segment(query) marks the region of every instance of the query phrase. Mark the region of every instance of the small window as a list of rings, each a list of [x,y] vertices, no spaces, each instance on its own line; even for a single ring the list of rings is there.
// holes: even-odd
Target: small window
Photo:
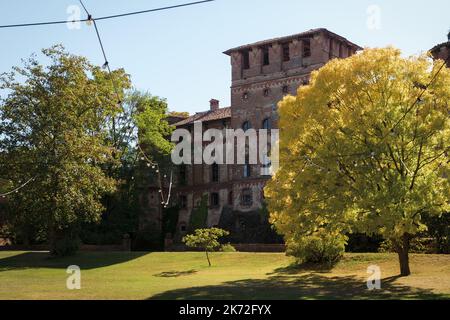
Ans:
[[[211,206],[219,206],[219,194],[217,193],[211,193],[211,197],[210,202],[211,200]]]
[[[248,189],[243,189],[241,195],[241,202],[242,206],[252,206],[253,202],[252,193],[251,189],[250,189],[246,188]]]
[[[245,121],[242,126],[242,128],[245,132],[246,131],[251,128],[250,122],[249,121]]]
[[[290,52],[289,43],[286,43],[282,45],[283,61],[286,62],[290,61]]]
[[[244,92],[242,98],[244,101],[248,100],[249,95],[248,92]]]
[[[244,164],[243,169],[243,175],[246,179],[247,178],[251,176],[251,172],[250,165],[248,164]]]
[[[243,69],[245,70],[250,68],[250,62],[249,51],[247,50],[242,52],[242,57]]]
[[[263,129],[267,129],[267,130],[271,129],[271,123],[269,118],[265,118],[262,123],[262,127]]]
[[[263,93],[264,97],[268,97],[270,93],[270,89],[266,88],[263,90]]]
[[[181,209],[186,209],[187,207],[187,197],[185,195],[181,195],[179,198],[179,204]]]
[[[270,158],[270,156],[264,156],[264,158],[262,162],[261,175],[264,176],[268,176],[272,175],[272,164]]]
[[[233,205],[234,201],[233,200],[233,191],[230,191],[228,195],[228,203],[229,205]]]
[[[180,227],[180,231],[182,232],[186,232],[187,229],[185,224],[181,224]]]
[[[215,163],[212,166],[212,182],[219,182],[219,165]]]
[[[289,92],[289,86],[285,85],[287,86],[283,86],[282,90],[283,94],[288,94]]]
[[[180,185],[186,185],[187,181],[186,174],[186,167],[185,165],[181,165],[179,168],[179,181]]]
[[[311,51],[310,40],[308,39],[309,40],[304,40],[303,43],[303,57],[310,57],[311,55]]]
[[[265,65],[265,66],[270,64],[270,62],[269,47],[267,46],[262,48],[263,61],[263,65]]]

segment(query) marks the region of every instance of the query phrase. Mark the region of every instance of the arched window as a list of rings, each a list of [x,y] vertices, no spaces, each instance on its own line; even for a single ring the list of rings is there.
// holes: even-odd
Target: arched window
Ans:
[[[267,129],[267,130],[271,129],[271,123],[270,118],[265,118],[262,123],[262,127],[263,129]]]
[[[213,207],[219,206],[219,194],[217,193],[211,193],[210,204]]]
[[[252,190],[248,188],[244,189],[243,189],[241,193],[241,205],[244,206],[252,206],[253,203]]]
[[[245,131],[246,131],[251,128],[251,126],[249,121],[245,121],[242,125],[242,129]]]

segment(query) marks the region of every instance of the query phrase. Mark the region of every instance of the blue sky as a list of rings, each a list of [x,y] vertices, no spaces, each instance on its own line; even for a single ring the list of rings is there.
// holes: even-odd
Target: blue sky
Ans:
[[[228,106],[230,99],[229,89],[231,72],[229,58],[221,52],[229,48],[269,38],[293,34],[313,28],[323,27],[335,32],[364,47],[376,47],[393,45],[399,48],[407,55],[421,53],[446,40],[446,35],[450,27],[448,15],[450,11],[450,0],[436,0],[428,2],[414,0],[343,0],[339,1],[323,0],[217,0],[203,5],[98,22],[106,51],[112,68],[123,67],[132,77],[133,84],[138,88],[168,99],[170,109],[192,113],[208,109],[210,97],[220,99],[222,106]],[[61,42],[72,53],[87,56],[93,63],[102,64],[103,60],[93,27],[82,24],[80,30],[70,30],[64,25],[9,29],[0,29],[0,72],[8,71],[12,66],[20,64],[20,59],[51,45]],[[0,2],[0,25],[7,24],[68,19],[67,6],[79,4],[74,0],[15,0]],[[130,1],[108,0],[83,0],[93,17],[178,4],[192,0],[136,0]],[[376,28],[368,28],[368,19],[375,22]],[[379,9],[379,20],[372,14]]]

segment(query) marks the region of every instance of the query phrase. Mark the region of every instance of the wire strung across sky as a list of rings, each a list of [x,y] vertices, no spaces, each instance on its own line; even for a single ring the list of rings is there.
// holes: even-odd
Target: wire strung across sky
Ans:
[[[111,81],[118,101],[117,102],[120,106],[122,103],[118,90],[111,74],[111,70],[96,21],[119,18],[129,16],[166,10],[196,5],[216,1],[214,0],[206,0],[187,3],[145,10],[125,13],[94,18],[92,16],[85,6],[82,0],[78,0],[88,16],[84,19],[77,19],[70,21],[67,20],[31,23],[4,25],[0,25],[0,29],[5,28],[25,27],[51,25],[73,23],[82,22],[93,23],[103,56],[105,61],[103,67],[107,69],[111,77]],[[438,69],[428,84],[426,84],[418,96],[413,102],[411,106],[407,109],[405,113],[394,125],[390,131],[394,130],[414,107],[420,102],[421,98],[433,83],[450,58],[449,56]],[[169,190],[166,201],[163,193],[160,172],[158,163],[151,161],[149,157],[147,156],[138,143],[138,147],[143,159],[153,168],[156,168],[156,172],[158,175],[159,185],[162,203],[166,208],[169,202],[172,183],[172,171],[171,174]],[[15,192],[24,187],[35,178],[32,178],[24,184],[10,192],[0,195],[4,197],[8,194]],[[359,153],[358,154],[344,155],[347,157],[360,156],[364,154]],[[339,57],[324,49],[321,49],[333,56],[333,58],[339,58]],[[318,167],[320,167],[309,159],[310,163]],[[338,154],[335,158],[340,158],[344,156]],[[368,156],[373,157],[372,150]],[[382,138],[380,144],[386,137],[387,135]]]
[[[67,20],[52,21],[44,22],[28,23],[16,24],[4,25],[0,25],[0,29],[3,28],[9,28],[26,27],[39,26],[52,25],[72,23],[83,22],[88,22],[94,20],[98,20],[96,21],[111,19],[119,18],[128,16],[154,12],[167,10],[196,5],[216,1],[214,0],[202,0],[204,1],[199,1],[170,6],[163,7],[145,10],[125,13],[100,17],[93,19],[88,14],[88,18],[84,19],[77,19],[69,21]]]
[[[87,19],[81,19],[69,21],[55,21],[31,23],[4,25],[0,25],[0,29],[8,28],[53,25],[71,23],[82,22],[93,23],[105,62],[102,67],[106,68],[110,76],[113,87],[118,100],[117,102],[120,106],[122,103],[117,87],[113,79],[112,74],[107,57],[96,21],[103,20],[112,19],[135,15],[160,11],[196,5],[216,1],[214,0],[205,0],[158,8],[132,12],[100,17],[94,19],[82,1],[83,0],[79,0],[80,3],[87,15]],[[143,159],[148,163],[148,166],[156,170],[158,177],[160,192],[162,202],[161,203],[164,207],[168,206],[170,200],[172,185],[172,171],[171,173],[168,193],[167,198],[164,197],[160,171],[158,163],[154,162],[147,156],[138,143],[138,147]],[[35,176],[18,187],[6,193],[0,194],[0,198],[17,192],[31,182],[35,180]]]

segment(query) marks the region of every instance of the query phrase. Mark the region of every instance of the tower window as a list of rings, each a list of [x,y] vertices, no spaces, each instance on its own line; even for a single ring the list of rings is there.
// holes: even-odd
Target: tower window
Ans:
[[[250,68],[250,62],[249,51],[247,50],[242,52],[242,57],[243,69],[245,70]]]
[[[271,123],[269,118],[265,118],[262,123],[262,125],[263,129],[267,129],[267,130],[271,129]]]
[[[211,206],[219,206],[219,194],[217,193],[211,193]]]
[[[213,165],[212,163],[212,182],[219,182],[219,168],[218,164],[214,163]]]
[[[269,47],[267,46],[262,48],[263,61],[263,65],[268,65],[270,64]]]
[[[247,178],[251,176],[251,172],[250,165],[248,164],[244,164],[243,169],[243,175],[246,179]]]
[[[247,101],[249,96],[248,92],[244,92],[242,98],[245,102],[246,99]]]
[[[179,204],[181,209],[186,209],[187,207],[187,197],[185,195],[181,195],[179,198]]]
[[[270,89],[266,88],[267,89],[264,89],[263,93],[264,97],[268,97],[270,93]]]
[[[243,131],[246,131],[251,128],[250,122],[249,121],[245,121],[242,126]]]
[[[311,47],[310,40],[308,39],[303,41],[303,51],[302,56],[305,57],[310,57],[311,55]]]
[[[288,94],[289,92],[289,86],[283,86],[282,90],[283,94]]]
[[[290,61],[290,52],[289,43],[284,43],[282,46],[283,57],[283,61],[285,62]]]

